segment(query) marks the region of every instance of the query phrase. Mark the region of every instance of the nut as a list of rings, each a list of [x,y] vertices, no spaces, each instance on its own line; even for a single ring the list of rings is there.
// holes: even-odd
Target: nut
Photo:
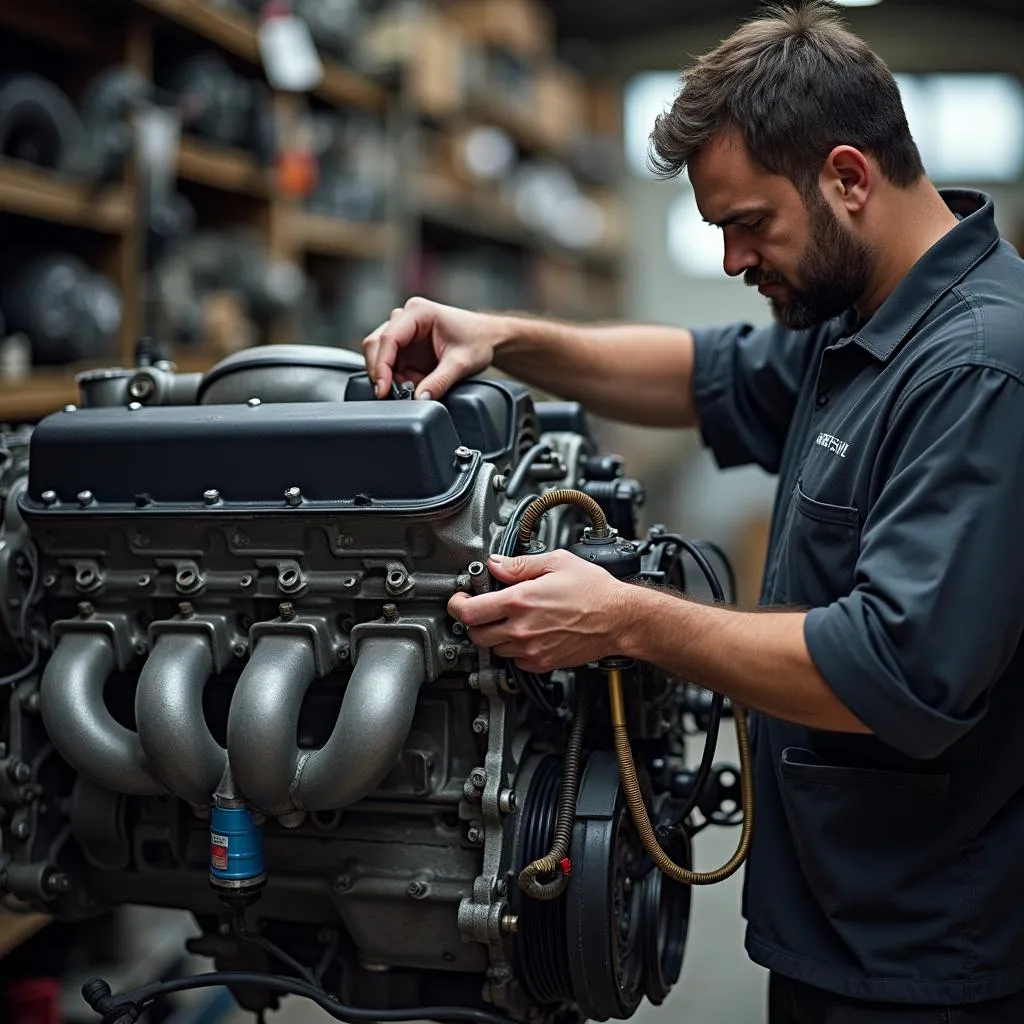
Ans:
[[[148,650],[148,645],[145,639],[138,639],[134,645],[134,650],[137,656],[144,656]]]
[[[23,784],[29,781],[32,776],[32,771],[30,766],[25,762],[21,760],[13,760],[8,767],[8,776],[15,782],[19,784]]]
[[[491,482],[493,490],[498,493],[504,492],[507,484],[507,476],[499,474],[493,477]]]
[[[343,874],[336,877],[333,884],[333,888],[340,893],[344,893],[350,891],[352,887],[352,880],[350,876]]]

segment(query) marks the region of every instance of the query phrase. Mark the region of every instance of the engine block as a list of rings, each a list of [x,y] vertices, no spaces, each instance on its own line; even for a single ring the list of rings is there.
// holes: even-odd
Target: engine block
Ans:
[[[188,909],[205,931],[192,947],[230,969],[280,970],[252,936],[265,936],[320,973],[346,1002],[368,1008],[450,1005],[491,1009],[521,1021],[629,1018],[644,997],[660,1003],[680,974],[690,892],[650,867],[625,808],[598,670],[592,665],[531,678],[474,645],[445,609],[452,594],[490,589],[485,559],[505,543],[528,504],[554,487],[580,490],[597,500],[646,581],[685,587],[677,549],[635,533],[643,489],[596,447],[578,406],[535,401],[519,384],[478,378],[459,385],[441,403],[375,398],[359,359],[337,350],[275,345],[231,357],[204,375],[178,374],[167,364],[86,374],[80,404],[46,418],[34,430],[4,434],[0,598],[6,624],[0,792],[4,847],[0,884],[7,897],[65,919],[82,919],[126,902]],[[685,777],[685,685],[642,665],[627,710],[650,805],[669,823]],[[582,701],[589,709],[566,895],[546,902],[529,898],[516,883],[522,868],[551,847],[570,721]],[[587,517],[570,505],[549,510],[536,531],[534,551],[574,545],[585,533]],[[235,996],[255,1012],[273,1004],[274,994],[246,985]],[[675,828],[676,858],[688,856],[688,830]],[[231,931],[240,912],[248,931]]]

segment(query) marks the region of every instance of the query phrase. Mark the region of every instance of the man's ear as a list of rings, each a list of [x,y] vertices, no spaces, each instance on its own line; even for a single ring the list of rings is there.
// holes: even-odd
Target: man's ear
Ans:
[[[864,208],[873,185],[873,170],[869,161],[862,151],[852,146],[844,145],[836,147],[830,152],[823,165],[820,177],[820,183],[824,193],[828,198],[843,205],[850,215],[858,213]]]

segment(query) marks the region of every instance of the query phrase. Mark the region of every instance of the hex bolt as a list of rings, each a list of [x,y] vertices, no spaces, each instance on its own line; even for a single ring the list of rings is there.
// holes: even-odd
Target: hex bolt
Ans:
[[[290,602],[282,602],[279,606],[279,614],[282,619],[288,620],[294,618],[295,612],[294,605]]]
[[[260,399],[255,397],[247,399],[247,405],[252,408],[259,407],[262,403]]]
[[[494,491],[498,493],[501,493],[505,491],[507,483],[507,476],[499,474],[493,477],[491,484]]]
[[[181,601],[178,605],[179,614],[184,617],[191,617],[194,613],[194,608],[191,602],[187,601]]]
[[[443,656],[445,660],[450,662],[456,660],[458,656],[458,651],[456,647],[449,645],[444,647],[443,652]]]
[[[385,603],[382,607],[382,617],[389,621],[394,621],[398,619],[398,607],[393,603]]]
[[[232,653],[238,658],[244,657],[248,651],[248,646],[244,641],[238,640],[232,646]]]
[[[485,770],[479,767],[472,770],[469,777],[471,784],[476,788],[482,788],[486,785],[487,778]]]
[[[129,384],[128,388],[128,392],[131,397],[139,401],[143,401],[151,397],[156,390],[156,385],[152,377],[142,374],[133,378]]]
[[[22,819],[13,824],[11,831],[15,838],[22,841],[26,840],[30,834],[30,826],[26,820]]]
[[[82,618],[86,618],[91,617],[94,613],[94,608],[91,602],[84,601],[78,603],[77,609],[79,614]]]
[[[56,492],[52,490],[47,490],[42,493],[41,498],[44,504],[49,507],[57,503],[58,499]]]
[[[289,506],[294,507],[301,505],[303,498],[300,488],[294,486],[287,489],[284,493],[285,501]]]
[[[518,915],[512,914],[504,914],[501,919],[500,928],[503,935],[513,935],[518,933],[519,929],[519,920]]]
[[[422,899],[426,897],[429,891],[429,887],[426,882],[419,880],[412,880],[407,887],[407,895],[415,899]]]
[[[459,446],[455,452],[455,456],[459,461],[464,462],[471,460],[473,456],[473,452],[467,446]]]
[[[479,716],[472,721],[472,728],[473,732],[478,735],[485,735],[489,730],[489,724],[487,718],[483,716]]]
[[[470,843],[476,845],[482,844],[484,840],[484,831],[481,827],[473,826],[468,829],[467,838]]]
[[[18,784],[25,784],[31,779],[32,775],[31,767],[25,762],[19,759],[11,761],[8,767],[7,772],[10,779]]]
[[[94,497],[91,491],[87,490],[83,490],[77,494],[77,500],[81,507],[87,507],[94,502]]]
[[[204,491],[203,498],[206,505],[211,506],[216,505],[220,500],[221,496],[219,490],[215,489],[209,489]]]
[[[455,621],[452,625],[452,633],[457,636],[463,636],[466,632],[466,627],[463,623]]]

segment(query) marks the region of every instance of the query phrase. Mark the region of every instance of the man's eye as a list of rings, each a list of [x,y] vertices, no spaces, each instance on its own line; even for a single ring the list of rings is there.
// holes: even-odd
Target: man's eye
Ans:
[[[755,232],[761,229],[765,222],[765,217],[760,217],[751,222],[749,222],[744,225],[747,229]]]

